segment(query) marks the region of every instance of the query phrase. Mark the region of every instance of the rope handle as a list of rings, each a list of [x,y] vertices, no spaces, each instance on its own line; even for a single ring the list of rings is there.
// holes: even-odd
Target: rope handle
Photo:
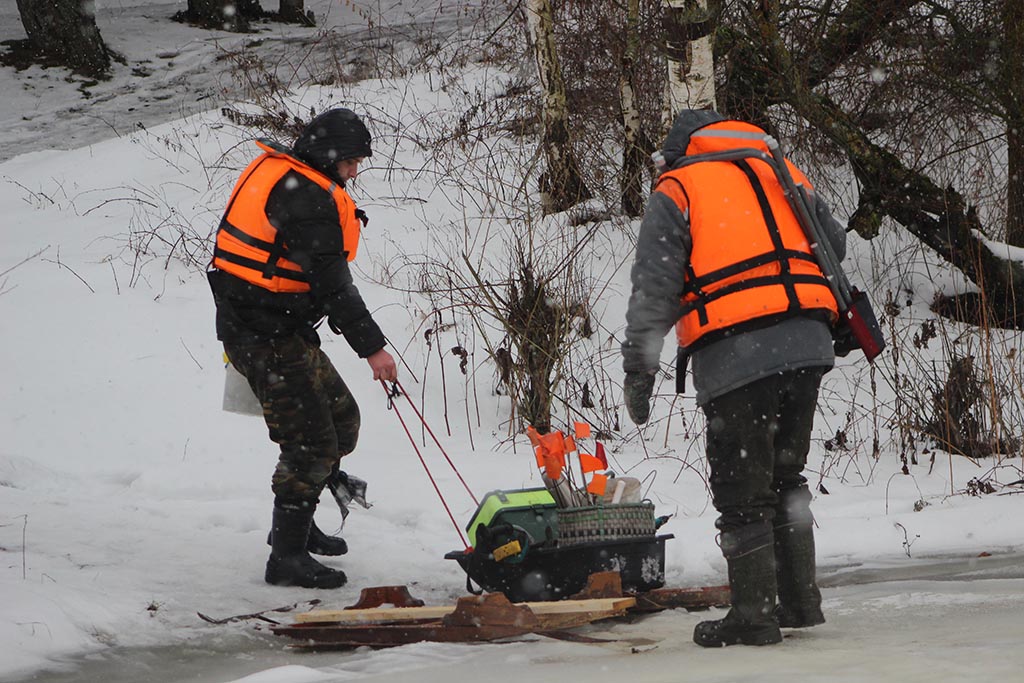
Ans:
[[[480,504],[478,500],[447,453],[443,446],[425,419],[411,399],[408,393],[397,379],[392,384],[392,389],[388,392],[389,398],[389,410],[393,405],[393,399],[399,396],[404,396],[414,412],[427,431],[464,488],[476,506]]]
[[[476,504],[476,499],[471,492],[445,451],[432,432],[422,416],[405,393],[404,389],[396,380],[390,389],[384,380],[379,380],[388,398],[388,409],[394,411],[400,422],[409,440],[445,510],[466,550],[472,550],[463,533],[427,464],[408,427],[398,408],[397,403],[394,399],[401,395],[405,395],[416,414],[431,435],[466,489]]]

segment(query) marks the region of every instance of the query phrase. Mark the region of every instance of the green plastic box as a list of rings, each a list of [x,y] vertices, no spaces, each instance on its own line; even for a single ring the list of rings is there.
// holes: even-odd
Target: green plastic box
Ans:
[[[484,496],[467,527],[470,544],[477,547],[477,531],[481,526],[488,527],[507,524],[524,529],[531,537],[533,543],[541,543],[548,539],[558,538],[558,518],[557,507],[551,493],[544,487],[528,489],[491,491]]]

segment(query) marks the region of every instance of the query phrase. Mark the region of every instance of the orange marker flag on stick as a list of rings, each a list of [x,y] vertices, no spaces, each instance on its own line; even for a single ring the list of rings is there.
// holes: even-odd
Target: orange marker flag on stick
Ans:
[[[545,453],[556,456],[564,456],[566,452],[566,446],[563,434],[559,431],[555,431],[547,434],[538,436],[539,442]]]
[[[595,473],[591,481],[587,486],[587,491],[592,494],[599,496],[603,496],[606,490],[608,477],[605,474]]]
[[[590,454],[581,452],[579,455],[582,471],[585,473],[597,471],[606,468],[607,465],[598,458]]]
[[[535,446],[538,467],[544,469],[547,477],[557,480],[561,477],[561,471],[565,465],[565,440],[561,432],[557,432],[541,435],[532,427],[528,427],[527,433],[531,441]]]
[[[564,451],[567,453],[571,453],[577,449],[575,441],[572,436],[564,436]]]
[[[574,427],[575,437],[578,439],[582,439],[590,437],[591,433],[591,427],[588,423],[582,422],[575,422]]]

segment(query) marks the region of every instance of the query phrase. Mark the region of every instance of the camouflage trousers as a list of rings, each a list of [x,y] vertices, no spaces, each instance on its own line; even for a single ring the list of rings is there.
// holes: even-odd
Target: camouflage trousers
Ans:
[[[295,335],[258,344],[237,345],[225,343],[225,350],[232,364],[245,377],[261,403],[270,438],[280,447],[280,457],[271,481],[276,504],[315,506],[327,479],[342,457],[355,450],[360,426],[360,415],[357,403],[331,362],[316,343]]]

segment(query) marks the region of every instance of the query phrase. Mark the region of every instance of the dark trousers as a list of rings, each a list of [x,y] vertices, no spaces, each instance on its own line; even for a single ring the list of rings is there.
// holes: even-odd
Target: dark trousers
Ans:
[[[765,522],[771,527],[776,516],[794,512],[780,510],[780,501],[798,498],[805,508],[810,498],[802,472],[806,463],[819,386],[824,372],[824,368],[807,368],[771,376],[737,389],[711,401],[704,406],[707,425],[707,455],[710,468],[710,484],[715,508],[720,514],[715,526],[724,532],[732,532],[749,525]]]
[[[298,336],[290,336],[259,344],[236,345],[225,343],[225,350],[231,362],[246,378],[261,403],[270,438],[280,447],[279,460],[272,478],[272,489],[277,504],[315,506],[328,477],[341,458],[355,449],[360,425],[359,409],[354,398],[330,361],[317,344]]]

